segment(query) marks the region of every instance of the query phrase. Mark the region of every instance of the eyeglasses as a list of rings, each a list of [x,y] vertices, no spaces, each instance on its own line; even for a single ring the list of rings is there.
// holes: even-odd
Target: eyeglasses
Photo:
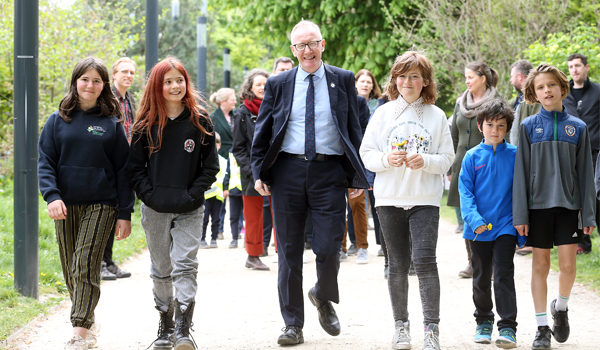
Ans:
[[[307,43],[301,43],[293,44],[292,46],[298,51],[304,51],[307,46],[311,49],[316,49],[322,40],[321,38],[321,40],[313,41],[311,41]]]

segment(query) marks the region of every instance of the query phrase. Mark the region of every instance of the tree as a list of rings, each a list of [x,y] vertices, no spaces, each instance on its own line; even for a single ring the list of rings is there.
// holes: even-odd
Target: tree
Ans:
[[[266,63],[269,59],[269,52],[262,41],[252,28],[238,28],[230,24],[239,22],[244,13],[238,9],[227,9],[210,4],[206,16],[208,21],[207,26],[207,61],[206,84],[206,98],[208,99],[212,93],[223,86],[223,49],[228,47],[231,51],[232,70],[231,75],[231,86],[239,88],[243,82],[243,67],[266,67]],[[171,0],[159,0],[160,13],[159,18],[159,60],[169,55],[175,56],[182,61],[195,85],[197,78],[197,18],[202,14],[199,3],[191,0],[181,0],[180,5],[180,15],[176,21],[172,21],[171,8]],[[125,54],[143,57],[145,53],[145,37],[143,34],[137,43],[127,50]],[[140,7],[132,11],[132,17],[143,19],[145,15],[145,2]],[[143,28],[135,28],[134,32],[143,32]],[[132,7],[134,3],[130,2],[128,6]]]
[[[466,64],[473,61],[483,61],[499,72],[500,79],[498,89],[508,99],[512,94],[514,89],[509,82],[511,64],[522,57],[522,51],[538,40],[543,40],[549,34],[565,29],[576,15],[568,9],[569,0],[523,0],[516,2],[512,0],[485,1],[481,0],[433,0],[424,2],[412,0],[412,5],[417,9],[416,16],[411,17],[393,9],[395,1],[402,3],[403,0],[395,0],[385,9],[393,23],[395,36],[425,51],[434,64],[439,79],[448,83],[440,88],[445,92],[446,105],[453,105],[457,96],[464,91],[463,71]]]
[[[599,32],[597,28],[586,24],[581,24],[572,31],[565,33],[561,32],[548,35],[543,42],[539,40],[532,44],[523,52],[523,56],[529,60],[535,66],[541,63],[547,63],[555,66],[567,74],[569,72],[567,63],[567,59],[570,54],[577,53],[584,54],[588,59],[588,63],[590,66],[589,76],[592,81],[600,82],[600,45]]]
[[[86,56],[93,55],[104,60],[109,66],[137,39],[137,35],[128,29],[135,26],[135,20],[129,17],[129,12],[122,4],[115,4],[111,11],[105,11],[101,8],[79,0],[71,6],[64,6],[49,0],[40,0],[39,11],[39,105],[40,127],[44,125],[45,121],[51,113],[58,109],[58,103],[66,93],[69,86],[71,74],[76,62]],[[1,120],[0,135],[0,157],[4,158],[12,156],[14,65],[14,32],[14,11],[13,2],[9,0],[0,0],[0,116]]]
[[[274,56],[292,56],[290,49],[290,33],[294,25],[303,18],[311,20],[320,26],[323,37],[326,41],[326,49],[323,58],[327,63],[357,72],[364,68],[369,69],[379,81],[387,74],[401,46],[399,41],[394,38],[395,33],[391,29],[391,24],[377,0],[292,0],[288,1],[270,0],[224,0],[228,7],[244,9],[246,16],[235,25],[241,28],[258,28],[260,36],[266,39]],[[410,12],[409,0],[396,0],[394,7],[400,11]],[[391,4],[392,0],[381,0],[385,4]]]

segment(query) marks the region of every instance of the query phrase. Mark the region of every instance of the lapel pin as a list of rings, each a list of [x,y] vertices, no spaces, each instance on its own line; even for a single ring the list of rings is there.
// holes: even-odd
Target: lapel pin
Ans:
[[[331,88],[335,88],[335,84],[333,83],[330,84]]]

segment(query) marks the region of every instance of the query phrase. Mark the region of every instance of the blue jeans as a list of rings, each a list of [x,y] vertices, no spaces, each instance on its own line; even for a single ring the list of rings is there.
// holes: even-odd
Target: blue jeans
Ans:
[[[436,259],[436,252],[439,222],[439,207],[431,206],[416,206],[408,210],[400,208],[384,206],[377,208],[389,260],[389,269],[388,282],[389,292],[392,304],[394,321],[408,322],[408,275],[412,256],[419,283],[419,288],[425,325],[432,323],[439,324],[440,302],[440,285]]]

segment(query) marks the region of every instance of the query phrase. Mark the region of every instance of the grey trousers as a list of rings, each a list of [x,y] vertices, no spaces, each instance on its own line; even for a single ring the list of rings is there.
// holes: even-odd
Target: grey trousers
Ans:
[[[387,248],[389,263],[388,285],[392,305],[394,320],[408,322],[408,274],[412,257],[419,282],[419,289],[423,311],[424,321],[425,326],[431,323],[439,324],[440,304],[440,284],[436,259],[436,250],[438,237],[439,215],[439,207],[431,206],[416,206],[408,210],[394,207],[377,207],[381,228]]]
[[[178,214],[172,213],[159,213],[142,203],[141,208],[141,222],[145,232],[151,260],[151,277],[153,281],[153,292],[156,304],[162,311],[166,311],[171,300],[175,297],[182,304],[186,306],[195,299],[197,288],[197,277],[198,265],[197,254],[201,238],[204,210],[204,206],[190,212]]]

